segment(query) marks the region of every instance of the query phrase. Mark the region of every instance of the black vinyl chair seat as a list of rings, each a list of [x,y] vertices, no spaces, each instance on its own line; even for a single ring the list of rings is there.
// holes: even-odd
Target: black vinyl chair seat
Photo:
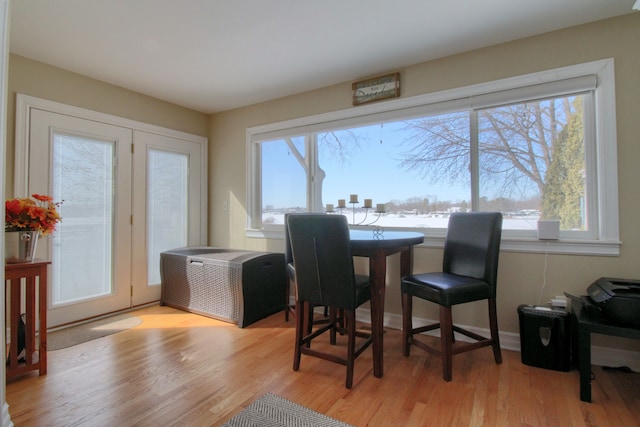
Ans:
[[[355,303],[357,307],[370,300],[371,295],[370,292],[370,283],[369,276],[355,274]]]
[[[486,282],[477,278],[444,273],[423,273],[404,277],[401,284],[402,292],[408,293],[416,297],[436,303],[440,305],[449,306],[484,299],[488,299],[491,295],[491,286]]]

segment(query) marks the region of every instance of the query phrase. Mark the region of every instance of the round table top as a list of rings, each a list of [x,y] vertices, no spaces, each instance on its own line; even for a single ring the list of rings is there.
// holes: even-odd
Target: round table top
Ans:
[[[355,229],[350,231],[350,235],[352,247],[356,247],[363,246],[370,247],[374,246],[379,247],[389,247],[421,244],[424,240],[424,234],[419,232],[403,231],[395,231],[383,230],[372,228],[371,230]]]

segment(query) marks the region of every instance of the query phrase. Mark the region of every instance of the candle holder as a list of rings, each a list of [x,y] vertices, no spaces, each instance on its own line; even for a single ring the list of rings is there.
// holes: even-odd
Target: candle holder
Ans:
[[[349,198],[349,204],[351,205],[352,217],[351,225],[362,225],[369,226],[377,222],[382,214],[385,213],[385,204],[377,204],[374,212],[378,215],[373,221],[366,223],[368,216],[368,212],[373,209],[372,199],[364,199],[364,205],[361,207],[364,209],[365,215],[363,220],[357,223],[355,219],[356,205],[359,203],[357,194],[351,194]],[[346,199],[338,199],[337,209],[339,214],[343,214],[343,210],[347,209],[346,203]],[[334,204],[326,204],[326,213],[335,213]],[[381,227],[376,227],[377,230],[382,230],[378,232],[382,235],[383,229]]]
[[[377,217],[371,222],[367,224],[365,224],[366,221],[368,216],[368,212],[371,208],[364,207],[365,212],[365,216],[363,220],[360,222],[356,224],[355,223],[355,218],[354,221],[354,225],[364,225],[368,226],[373,224],[378,221],[382,213],[385,213],[383,212],[375,211],[376,214],[377,212]]]

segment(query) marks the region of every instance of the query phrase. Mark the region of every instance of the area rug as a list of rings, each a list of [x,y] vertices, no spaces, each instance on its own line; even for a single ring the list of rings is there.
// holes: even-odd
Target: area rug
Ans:
[[[75,326],[47,333],[47,350],[50,351],[58,350],[76,345],[102,337],[123,331],[134,327],[142,323],[141,318],[124,313],[101,319]]]
[[[224,424],[223,427],[326,427],[353,427],[353,426],[306,408],[295,403],[273,394],[267,393],[251,404]]]

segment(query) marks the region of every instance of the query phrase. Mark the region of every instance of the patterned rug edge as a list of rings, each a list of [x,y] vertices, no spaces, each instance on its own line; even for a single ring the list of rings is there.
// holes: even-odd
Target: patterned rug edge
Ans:
[[[270,427],[282,426],[291,427],[353,427],[351,425],[317,412],[271,393],[266,393],[243,410],[227,421],[222,427],[247,427],[251,426]]]

